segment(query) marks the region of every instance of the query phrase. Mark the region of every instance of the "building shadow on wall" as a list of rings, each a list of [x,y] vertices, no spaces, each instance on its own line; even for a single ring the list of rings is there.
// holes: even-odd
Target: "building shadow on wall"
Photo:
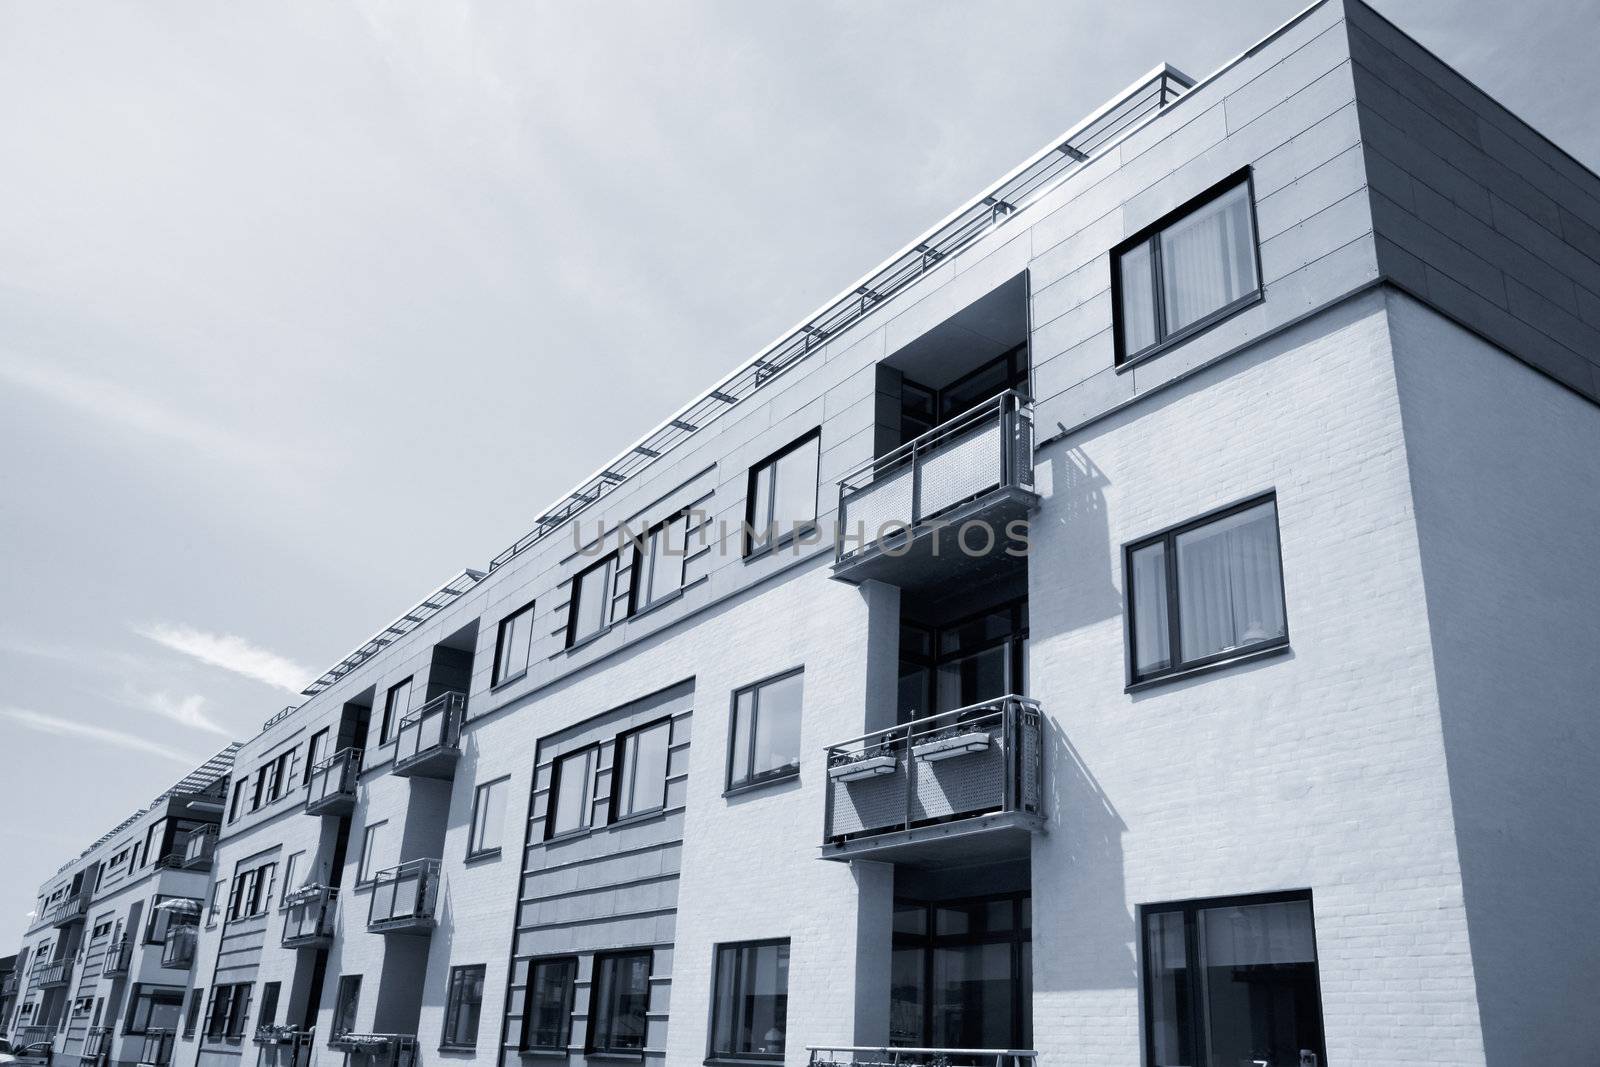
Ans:
[[[1051,869],[1041,871],[1036,852],[1034,883],[1059,887],[1053,909],[1071,916],[1064,945],[1064,956],[1048,967],[1035,969],[1035,984],[1040,991],[1091,990],[1134,988],[1137,984],[1136,924],[1127,902],[1123,838],[1128,828],[1058,722],[1046,715],[1047,777],[1050,784],[1050,811],[1056,815],[1050,830],[1053,846],[1045,851]]]
[[[1061,632],[1068,632],[1121,615],[1122,599],[1113,572],[1115,554],[1112,550],[1105,494],[1108,478],[1080,448],[1056,450],[1049,460],[1051,504],[1045,511],[1051,518],[1043,520],[1037,515],[1033,518],[1035,543],[1046,533],[1053,545],[1059,545],[1059,559],[1072,562],[1060,572],[1076,576],[1069,585],[1053,590],[1058,603],[1051,609],[1058,616]],[[1048,531],[1037,529],[1042,520],[1053,524],[1055,528]]]

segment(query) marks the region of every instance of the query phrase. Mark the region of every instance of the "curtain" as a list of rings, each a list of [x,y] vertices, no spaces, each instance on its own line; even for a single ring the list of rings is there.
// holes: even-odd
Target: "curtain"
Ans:
[[[1247,187],[1242,184],[1163,231],[1160,236],[1167,333],[1175,332],[1256,289],[1255,267]]]
[[[1285,629],[1274,504],[1266,503],[1177,537],[1180,626],[1183,660],[1188,661],[1283,636]]]
[[[1122,254],[1119,264],[1119,276],[1124,354],[1134,354],[1157,341],[1151,269],[1151,243],[1146,241]]]
[[[1163,669],[1170,665],[1169,624],[1167,601],[1165,544],[1156,543],[1132,552],[1132,597],[1134,620],[1134,658],[1136,675]]]

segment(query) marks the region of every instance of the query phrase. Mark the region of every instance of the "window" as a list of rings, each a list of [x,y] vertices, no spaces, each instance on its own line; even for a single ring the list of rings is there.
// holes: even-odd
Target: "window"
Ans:
[[[532,961],[530,965],[525,1007],[523,1049],[566,1050],[570,1041],[571,1021],[578,960],[572,957]]]
[[[641,610],[671,597],[682,589],[685,578],[689,514],[683,511],[652,527],[635,550],[634,570],[637,608]]]
[[[379,743],[387,743],[401,720],[409,709],[411,694],[412,678],[408,678],[388,689],[381,724]]]
[[[205,1036],[211,1039],[238,1038],[243,1036],[249,1011],[252,988],[252,983],[235,983],[213,986],[204,1032]]]
[[[555,763],[546,828],[547,838],[589,827],[591,819],[592,776],[595,750],[591,747],[558,758]]]
[[[613,582],[617,560],[615,552],[580,572],[573,581],[566,644],[569,648],[605,630],[613,619]]]
[[[530,660],[534,610],[534,605],[530,603],[500,622],[497,635],[492,684],[497,685],[523,675],[526,671]]]
[[[268,863],[235,874],[230,893],[227,916],[229,922],[261,915],[267,910],[274,885],[276,863]]]
[[[890,1044],[966,1048],[1031,1048],[1032,952],[1031,896],[1011,893],[969,899],[928,901],[896,899],[892,918],[893,946],[891,959]]]
[[[281,753],[269,763],[265,769],[267,774],[266,804],[278,800],[288,791],[292,780],[291,761],[296,752],[292,749]]]
[[[1112,256],[1117,360],[1120,364],[1199,331],[1259,297],[1260,289],[1250,179],[1240,173],[1117,247]]]
[[[820,445],[820,430],[814,430],[751,468],[747,487],[745,556],[773,547],[815,522]]]
[[[228,819],[230,823],[235,821],[240,817],[243,794],[247,783],[246,778],[242,777],[234,783],[232,798],[230,804]]]
[[[1239,657],[1253,652],[1288,644],[1275,500],[1270,497],[1232,507],[1128,546],[1123,567],[1128,591],[1130,682],[1141,681]]]
[[[113,923],[112,919],[107,919],[96,924],[93,928],[91,934],[91,940],[97,940],[108,935],[112,929]]]
[[[203,1001],[204,987],[196,987],[191,994],[183,1029],[183,1035],[185,1039],[193,1038],[198,1028],[200,1013]]]
[[[208,916],[208,925],[214,925],[218,919],[227,882],[222,879],[213,884],[211,894]]]
[[[619,771],[613,778],[613,818],[617,819],[665,808],[671,721],[667,719],[625,734],[618,738],[617,747],[621,761]]]
[[[329,730],[325,728],[312,735],[308,743],[305,769],[301,785],[309,786],[313,768],[324,758]]]
[[[182,1009],[183,992],[182,988],[135,985],[124,1029],[127,1034],[144,1034],[148,1029],[176,1029]]]
[[[1252,1062],[1295,1067],[1301,1063],[1326,1063],[1311,899],[1307,892],[1142,907],[1146,1061],[1152,1067],[1220,1067]]]
[[[652,953],[647,951],[596,956],[591,1011],[592,1025],[587,1052],[635,1052],[643,1050],[646,1034]]]
[[[482,1004],[485,969],[483,965],[453,967],[450,974],[442,1044],[452,1048],[473,1048],[476,1043]]]
[[[502,846],[505,801],[508,788],[508,779],[503,778],[477,787],[475,794],[468,854],[469,858],[499,852]]]
[[[287,898],[288,893],[298,887],[295,879],[298,872],[298,867],[305,854],[301,852],[290,855],[285,864],[284,878],[285,884],[285,895],[280,900]],[[280,903],[280,909],[287,906],[285,903]]]
[[[378,853],[381,842],[381,832],[387,823],[381,822],[365,827],[357,874],[358,884],[371,882],[379,869],[378,862]]]
[[[341,975],[338,984],[331,1028],[332,1035],[336,1037],[354,1031],[357,1021],[362,975]]]
[[[144,944],[164,945],[169,931],[174,924],[180,925],[196,923],[200,901],[196,899],[173,896],[156,895],[152,898],[149,916],[145,929]],[[160,907],[164,902],[187,901],[192,902],[192,910],[175,912],[172,907]]]
[[[268,982],[263,985],[263,996],[256,1023],[257,1027],[275,1025],[281,986],[280,982]]]
[[[729,758],[728,787],[732,788],[796,774],[799,768],[802,691],[803,672],[798,670],[736,692],[734,696],[732,733]]]
[[[782,1059],[785,1050],[787,989],[789,966],[789,940],[781,940],[724,945],[717,947],[713,991],[713,1012],[710,1057],[737,1057]]]

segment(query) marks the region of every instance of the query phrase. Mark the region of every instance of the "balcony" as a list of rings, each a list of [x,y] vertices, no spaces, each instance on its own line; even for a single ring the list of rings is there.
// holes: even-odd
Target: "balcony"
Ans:
[[[18,1027],[15,1034],[14,1045],[19,1051],[27,1046],[40,1044],[52,1045],[56,1032],[56,1026],[27,1025]]]
[[[212,866],[219,830],[216,825],[206,825],[192,831],[187,835],[183,848],[182,867],[187,870],[207,870]]]
[[[985,575],[992,564],[1010,559],[1004,550],[1021,548],[1006,533],[1009,522],[1024,518],[1039,506],[1033,477],[1033,414],[1031,402],[1009,390],[849,473],[841,480],[834,577],[854,583],[876,580],[904,587]],[[962,535],[968,523],[979,524]]]
[[[374,932],[404,934],[429,934],[436,924],[434,912],[437,899],[441,865],[438,859],[417,859],[377,873],[372,887],[369,905],[368,930]]]
[[[111,1048],[113,1031],[110,1026],[91,1027],[86,1035],[80,1057],[80,1061],[98,1062],[108,1055]]]
[[[332,944],[338,887],[308,886],[288,892],[284,898],[284,922],[281,943],[284,948],[323,948]]]
[[[13,995],[17,992],[19,982],[17,974],[9,974],[2,980],[0,980],[0,997],[7,997]],[[0,1020],[0,1025],[3,1025],[4,1020]]]
[[[48,911],[47,920],[53,927],[62,927],[84,920],[89,906],[90,894],[86,889],[59,902]]]
[[[143,1040],[139,1055],[138,1063],[152,1067],[167,1067],[171,1063],[175,1032],[169,1029],[149,1029],[142,1035]]]
[[[130,935],[124,935],[107,947],[102,964],[102,975],[106,977],[124,976],[128,974],[134,950],[134,941]]]
[[[897,1047],[807,1046],[807,1067],[915,1067],[919,1065],[954,1067],[969,1065],[973,1067],[1036,1067],[1039,1053],[1032,1050],[993,1049],[946,1049]]]
[[[305,811],[312,815],[341,815],[350,813],[355,806],[357,786],[362,762],[362,750],[348,747],[312,767],[309,776]]]
[[[36,966],[32,972],[33,984],[39,988],[49,988],[63,986],[69,983],[72,975],[72,959],[64,958]]]
[[[188,969],[193,965],[198,937],[198,926],[186,923],[172,925],[167,929],[162,955],[162,966],[171,969]]]
[[[359,1057],[368,1061],[371,1067],[413,1067],[416,1060],[416,1035],[394,1034],[363,1034],[344,1032],[333,1036],[329,1041],[329,1049],[345,1052],[347,1064],[351,1058]]]
[[[1029,854],[1031,835],[1044,827],[1041,715],[1037,703],[1019,696],[1009,696],[917,720],[829,747],[823,858],[832,860],[873,859],[919,866],[939,865],[957,857],[963,862],[980,862]]]
[[[460,733],[466,710],[466,695],[459,692],[447,692],[431,700],[401,720],[397,731],[393,773],[405,777],[419,776],[446,779],[453,777],[456,763],[460,755]]]

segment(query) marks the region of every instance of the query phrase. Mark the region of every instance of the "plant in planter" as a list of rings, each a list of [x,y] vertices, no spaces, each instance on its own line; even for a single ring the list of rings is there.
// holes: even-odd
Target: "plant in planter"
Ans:
[[[895,773],[898,762],[891,746],[880,744],[862,748],[859,752],[834,753],[829,760],[829,778],[846,782]]]
[[[925,762],[934,762],[988,749],[993,741],[988,731],[978,726],[957,724],[925,735],[914,743],[912,751],[916,758]]]

